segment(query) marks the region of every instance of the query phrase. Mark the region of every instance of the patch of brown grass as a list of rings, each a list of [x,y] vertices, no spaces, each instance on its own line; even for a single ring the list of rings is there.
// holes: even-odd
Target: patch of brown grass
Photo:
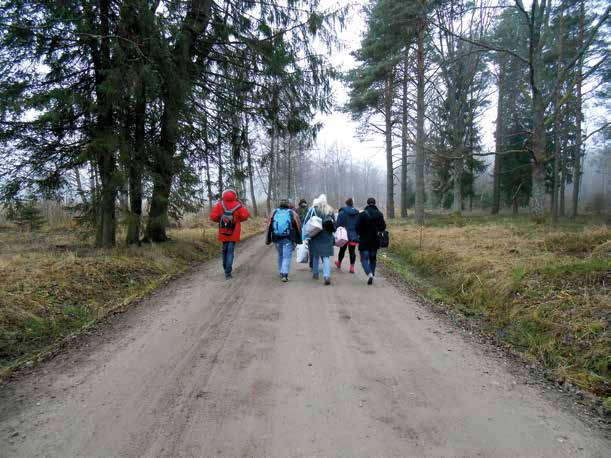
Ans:
[[[29,233],[6,230],[0,233],[0,375],[26,359],[32,354],[91,324],[115,308],[153,289],[172,276],[194,264],[205,261],[219,254],[220,250],[216,237],[217,229],[214,223],[204,220],[194,227],[173,229],[168,232],[171,241],[161,244],[145,244],[139,247],[120,245],[116,249],[102,250],[93,248],[91,241],[80,238],[77,233],[63,229]],[[259,233],[267,226],[263,218],[253,219],[242,226],[243,238]]]
[[[523,219],[496,221],[487,217],[483,222],[465,220],[459,226],[451,222],[436,222],[423,228],[421,245],[419,228],[411,224],[397,224],[391,227],[391,251],[397,260],[408,265],[419,274],[428,278],[434,286],[437,297],[447,304],[453,305],[466,314],[480,316],[485,324],[501,338],[523,352],[527,358],[538,361],[572,383],[597,394],[607,396],[611,395],[609,367],[611,353],[608,339],[611,304],[608,286],[611,263],[608,256],[611,228],[596,224],[574,225],[556,228],[532,223]]]

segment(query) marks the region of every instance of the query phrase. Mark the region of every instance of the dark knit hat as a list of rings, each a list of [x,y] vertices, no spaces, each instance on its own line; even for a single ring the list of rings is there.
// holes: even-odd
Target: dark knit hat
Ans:
[[[376,203],[376,202],[375,198],[371,197],[367,199],[367,205],[375,205]]]

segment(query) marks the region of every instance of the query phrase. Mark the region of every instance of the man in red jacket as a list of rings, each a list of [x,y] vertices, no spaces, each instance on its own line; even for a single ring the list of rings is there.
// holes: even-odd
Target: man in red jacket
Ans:
[[[237,193],[231,189],[226,189],[222,195],[222,200],[217,203],[211,212],[210,217],[212,221],[219,223],[219,232],[218,239],[222,244],[222,251],[223,267],[226,279],[232,278],[232,267],[234,256],[235,244],[240,241],[241,222],[246,221],[249,217],[249,213],[247,209],[237,198]]]

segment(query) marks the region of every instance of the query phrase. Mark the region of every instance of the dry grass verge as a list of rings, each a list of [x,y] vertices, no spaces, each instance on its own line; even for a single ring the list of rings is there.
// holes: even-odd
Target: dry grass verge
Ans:
[[[477,217],[471,218],[433,217],[422,233],[422,246],[420,246],[420,229],[411,223],[400,223],[392,225],[391,264],[402,265],[429,282],[427,294],[448,307],[453,307],[465,315],[480,317],[488,328],[531,360],[536,361],[553,370],[557,377],[607,399],[608,405],[611,394],[609,367],[611,360],[609,329],[611,304],[608,286],[611,268],[610,251],[611,229],[595,221],[583,221],[555,226],[537,225],[524,218],[503,218]]]
[[[219,253],[215,225],[170,230],[171,241],[161,244],[148,244],[137,247],[120,246],[111,250],[94,249],[89,242],[78,238],[75,230],[66,229],[27,233],[6,229],[0,232],[0,377],[62,339],[91,325],[111,311],[140,297],[192,265],[208,260]],[[265,219],[256,219],[243,224],[243,238],[262,232],[265,227]]]

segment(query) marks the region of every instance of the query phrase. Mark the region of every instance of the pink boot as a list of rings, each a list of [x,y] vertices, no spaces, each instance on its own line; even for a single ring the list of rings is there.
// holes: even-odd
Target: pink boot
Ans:
[[[341,269],[341,264],[337,259],[335,262],[336,267],[339,269]]]
[[[356,273],[355,272],[355,268],[354,264],[351,264],[350,267],[349,272],[352,274]]]

